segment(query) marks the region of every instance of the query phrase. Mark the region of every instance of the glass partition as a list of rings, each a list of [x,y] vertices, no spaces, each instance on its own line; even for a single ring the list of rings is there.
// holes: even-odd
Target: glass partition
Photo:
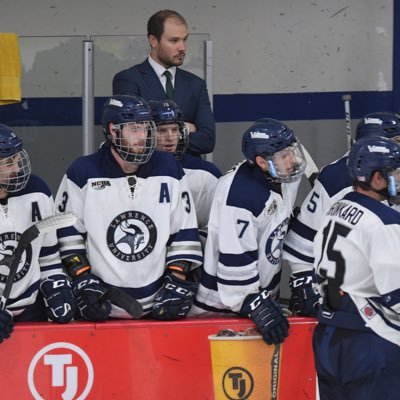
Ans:
[[[109,97],[112,93],[112,80],[115,74],[120,71],[142,62],[148,57],[149,51],[149,47],[148,40],[146,35],[132,36],[124,35],[108,36],[102,36],[91,36],[94,46],[94,77],[95,97]],[[210,39],[210,34],[189,34],[187,51],[183,68],[205,79],[205,47],[204,42]]]
[[[70,163],[83,153],[82,100],[83,76],[93,77],[93,89],[95,100],[95,122],[100,120],[101,109],[105,99],[112,94],[112,79],[117,72],[145,60],[150,50],[146,35],[132,36],[127,35],[105,36],[98,35],[88,38],[84,36],[59,36],[19,37],[22,73],[21,81],[22,91],[22,103],[0,106],[0,122],[14,127],[17,134],[21,136],[32,160],[33,172],[45,179],[55,195],[61,179]],[[205,79],[205,42],[211,37],[207,34],[193,34],[189,36],[188,49],[183,68]],[[93,71],[84,71],[83,52],[83,43],[89,40],[93,42]],[[100,127],[96,126],[93,133],[95,148],[102,142],[103,136]]]
[[[82,153],[82,41],[86,38],[82,36],[64,37],[57,37],[20,37],[19,42],[22,74],[21,79],[22,103],[0,107],[0,122],[13,126],[17,134],[22,137],[25,146],[31,157],[33,172],[42,177],[49,185],[54,193],[64,173],[71,161]]]

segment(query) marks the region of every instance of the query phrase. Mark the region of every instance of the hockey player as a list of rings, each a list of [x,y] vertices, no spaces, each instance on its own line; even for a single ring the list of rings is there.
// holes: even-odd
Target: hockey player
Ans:
[[[352,190],[351,180],[346,166],[347,153],[342,158],[322,168],[320,173],[315,181],[314,186],[301,205],[300,212],[294,220],[286,237],[283,249],[283,258],[289,261],[292,273],[290,279],[291,296],[289,305],[289,309],[295,314],[307,316],[315,316],[319,297],[315,290],[315,281],[313,277],[313,264],[314,260],[313,249],[313,241],[323,217],[332,204],[343,197],[347,193]],[[358,124],[356,134],[356,141],[362,137],[377,136],[384,136],[394,140],[400,139],[400,116],[389,112],[378,112],[365,115]]]
[[[161,101],[149,101],[152,112],[153,118],[157,128],[157,149],[173,153],[183,168],[188,178],[188,184],[192,194],[196,211],[197,220],[200,229],[205,230],[207,226],[212,200],[217,182],[218,178],[222,175],[219,169],[212,163],[186,153],[189,141],[189,131],[183,117],[182,113],[176,104],[171,100],[165,100]]]
[[[314,244],[315,266],[318,289],[323,301],[318,313],[318,322],[312,339],[321,400],[353,400],[398,399],[400,390],[400,284],[400,214],[381,201],[392,199],[400,200],[400,145],[384,137],[368,137],[358,140],[349,152],[348,166],[354,189],[331,206],[316,235]]]
[[[23,253],[5,309],[0,311],[0,342],[9,337],[15,322],[28,321],[47,321],[47,319],[60,323],[67,323],[73,318],[76,307],[75,300],[62,266],[58,249],[56,232],[54,231],[39,237],[31,243]],[[54,214],[54,200],[46,183],[36,175],[31,174],[31,166],[28,154],[23,148],[22,140],[18,138],[12,129],[6,125],[0,124],[0,278],[0,295],[3,291],[8,277],[11,258],[22,233],[34,223]]]
[[[196,288],[195,284],[185,279],[190,270],[203,262],[193,202],[183,170],[171,154],[154,151],[156,141],[155,128],[147,102],[138,96],[121,95],[109,98],[104,105],[102,120],[106,143],[94,154],[78,158],[68,169],[61,183],[56,200],[59,211],[71,210],[79,217],[76,229],[64,229],[60,235],[60,248],[64,266],[72,278],[73,289],[78,301],[81,317],[91,321],[101,321],[110,317],[130,318],[125,311],[102,299],[105,288],[111,285],[122,289],[141,302],[145,314],[152,313],[153,318],[164,319],[184,318],[192,303]]]
[[[289,324],[278,302],[281,271],[281,251],[301,177],[306,165],[304,155],[296,137],[291,129],[279,121],[272,119],[267,119],[252,125],[243,135],[242,150],[246,160],[237,165],[219,180],[211,209],[204,263],[204,270],[191,315],[231,315],[235,313],[252,318],[267,343],[281,343],[288,334]]]

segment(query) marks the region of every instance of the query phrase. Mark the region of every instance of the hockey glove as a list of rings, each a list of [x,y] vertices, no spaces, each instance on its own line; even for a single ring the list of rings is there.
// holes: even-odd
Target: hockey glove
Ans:
[[[13,331],[14,325],[13,318],[11,312],[10,312],[6,310],[0,310],[0,343],[2,343],[5,339],[9,338],[12,331]]]
[[[155,303],[152,311],[152,315],[155,319],[162,320],[175,320],[184,318],[187,314],[194,301],[195,294],[198,286],[193,282],[182,280],[171,274],[167,273],[165,276],[163,285],[155,297]]]
[[[316,317],[320,297],[313,287],[313,271],[306,271],[292,274],[290,278],[289,284],[291,291],[291,296],[288,309],[297,315]]]
[[[289,323],[280,306],[270,295],[267,290],[263,290],[257,294],[251,294],[246,297],[243,303],[240,313],[242,315],[251,318],[260,332],[267,344],[278,344],[283,342],[288,335],[289,327]]]
[[[85,274],[77,277],[72,282],[72,286],[74,294],[77,300],[80,315],[86,320],[94,322],[98,322],[107,320],[111,311],[111,304],[109,300],[101,300],[106,290],[99,278],[92,274]]]
[[[76,302],[69,282],[64,275],[53,275],[41,281],[40,288],[45,302],[47,315],[49,319],[57,323],[66,323],[72,320],[76,311]]]

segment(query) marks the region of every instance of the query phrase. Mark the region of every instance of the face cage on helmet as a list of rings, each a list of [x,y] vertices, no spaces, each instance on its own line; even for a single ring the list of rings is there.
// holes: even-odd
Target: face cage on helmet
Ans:
[[[153,153],[156,146],[156,127],[153,121],[142,121],[138,122],[130,122],[114,125],[118,128],[114,129],[117,137],[113,137],[112,142],[113,146],[122,159],[129,163],[136,164],[143,164],[147,163]],[[133,135],[137,134],[139,131],[144,130],[145,134],[142,138],[136,139],[134,143],[126,143],[133,138],[127,138],[123,136],[123,130],[125,127],[130,129]]]
[[[306,159],[301,145],[297,142],[278,152],[271,157],[267,157],[267,160],[270,174],[274,180],[280,183],[288,183],[296,181],[300,179],[306,167]]]
[[[170,140],[175,139],[177,143],[174,151],[173,152],[177,159],[181,159],[186,151],[189,144],[189,127],[185,122],[181,121],[171,121],[169,122],[164,122],[157,124],[156,123],[157,129],[164,125],[168,125],[177,124],[179,132],[179,137],[171,138]],[[160,133],[158,130],[157,137],[157,149],[161,151],[169,151],[165,150],[163,145],[165,145],[163,136],[166,133]]]
[[[17,192],[23,189],[26,185],[29,179],[31,172],[31,165],[30,161],[29,156],[25,150],[22,150],[14,155],[6,158],[0,159],[0,189],[6,190],[8,192]]]

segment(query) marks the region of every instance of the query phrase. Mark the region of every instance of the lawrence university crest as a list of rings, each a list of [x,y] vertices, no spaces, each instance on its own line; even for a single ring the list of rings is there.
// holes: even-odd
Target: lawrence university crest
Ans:
[[[288,227],[289,219],[287,218],[279,225],[278,225],[267,240],[265,250],[267,259],[271,264],[276,265],[280,262],[280,258],[283,245],[283,241]]]
[[[115,257],[122,261],[129,262],[141,260],[150,254],[154,249],[157,238],[157,230],[155,225],[151,219],[146,214],[135,211],[128,211],[120,214],[112,220],[107,231],[107,243],[110,250]]]

